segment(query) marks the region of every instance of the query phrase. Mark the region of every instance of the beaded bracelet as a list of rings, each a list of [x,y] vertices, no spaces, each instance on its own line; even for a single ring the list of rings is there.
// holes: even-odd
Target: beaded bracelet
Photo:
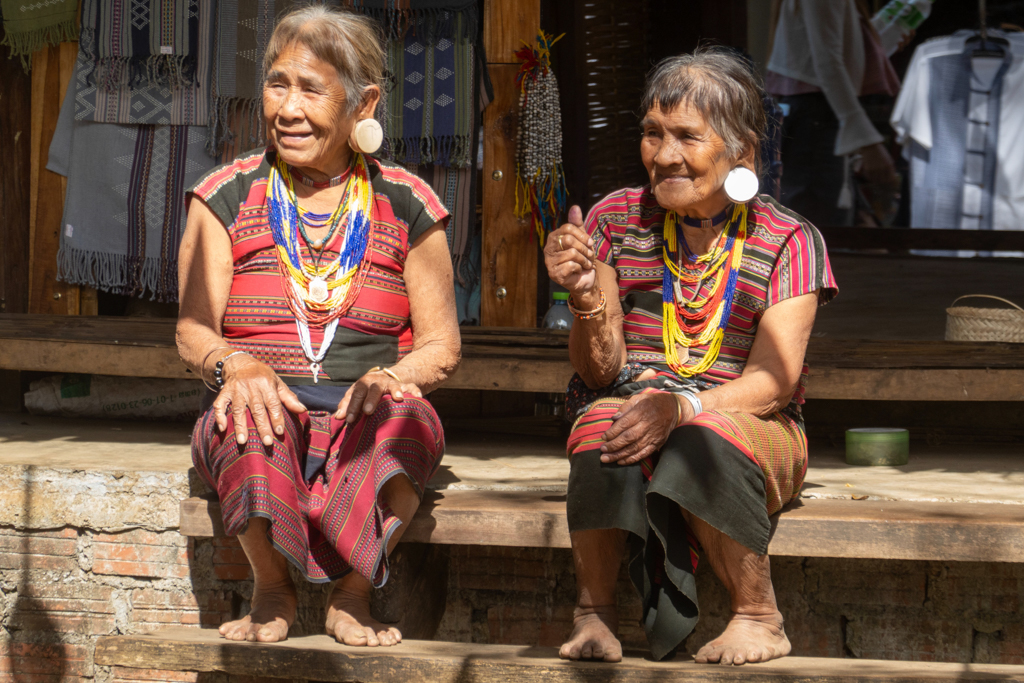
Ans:
[[[573,299],[571,295],[568,300],[568,308],[575,318],[582,320],[587,320],[595,318],[604,312],[606,305],[606,297],[603,288],[600,289],[600,300],[597,308],[590,311],[581,311],[575,308]]]
[[[210,390],[219,392],[220,389],[224,387],[223,370],[225,361],[237,355],[245,355],[245,351],[235,350],[219,359],[215,365],[214,379],[215,387],[210,385],[204,378],[203,381]]]

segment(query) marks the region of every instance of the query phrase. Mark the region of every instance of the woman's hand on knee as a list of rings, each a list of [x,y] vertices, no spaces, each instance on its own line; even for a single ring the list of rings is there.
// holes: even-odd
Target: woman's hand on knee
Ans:
[[[414,384],[397,381],[392,376],[380,369],[376,369],[367,373],[351,386],[339,405],[335,415],[336,419],[345,419],[346,423],[353,424],[359,419],[361,413],[367,415],[371,415],[385,395],[391,395],[395,401],[400,402],[407,396],[422,398],[422,393],[418,386]]]
[[[239,446],[248,441],[248,423],[246,412],[250,414],[262,442],[268,446],[273,443],[274,435],[284,434],[284,409],[297,413],[305,412],[306,408],[270,367],[246,355],[239,355],[227,360],[224,367],[224,384],[213,404],[218,428],[223,432],[227,427],[227,411],[232,413],[235,436]]]
[[[630,465],[638,462],[658,451],[676,426],[679,415],[678,400],[673,394],[658,391],[634,396],[624,403],[613,417],[613,423],[603,437],[606,443],[601,447],[601,461],[605,463],[616,462],[621,465]]]

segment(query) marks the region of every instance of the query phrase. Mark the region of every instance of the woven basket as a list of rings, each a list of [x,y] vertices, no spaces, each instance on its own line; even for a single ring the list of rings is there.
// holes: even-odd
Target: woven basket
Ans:
[[[987,295],[965,295],[955,300],[947,310],[947,319],[945,339],[949,341],[992,342],[1005,342],[1024,343],[1024,310],[1012,302],[999,297]],[[955,305],[966,298],[984,298],[996,300],[1012,306],[1012,309],[968,307]]]

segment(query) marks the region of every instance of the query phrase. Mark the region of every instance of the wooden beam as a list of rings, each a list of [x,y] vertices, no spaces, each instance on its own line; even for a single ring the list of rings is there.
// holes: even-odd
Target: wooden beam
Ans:
[[[786,556],[955,561],[1024,562],[1024,506],[1002,504],[887,501],[871,500],[801,499],[776,517],[768,554]],[[403,542],[464,545],[571,548],[565,514],[565,494],[541,491],[446,490],[428,492],[403,538]],[[201,537],[224,535],[219,503],[211,499],[192,498],[182,502],[179,530],[184,536]]]
[[[1024,372],[1018,369],[956,369],[938,368],[904,369],[871,369],[812,367],[807,386],[806,398],[821,399],[902,400],[932,401],[1024,401]]]
[[[485,0],[484,5],[483,39],[487,60],[491,64],[519,64],[513,54],[521,48],[523,40],[531,45],[536,39],[540,24],[541,0]],[[495,82],[495,91],[497,96],[498,86]]]
[[[556,648],[408,640],[393,648],[364,648],[344,646],[325,635],[299,637],[272,644],[225,641],[214,629],[189,629],[179,627],[144,636],[109,636],[98,638],[95,651],[96,665],[156,670],[220,673],[244,676],[315,680],[336,683],[392,683],[396,681],[421,681],[425,683],[504,683],[508,681],[544,681],[548,683],[608,683],[626,681],[641,683],[755,681],[759,683],[798,683],[827,680],[836,683],[934,683],[950,681],[996,681],[1019,680],[1024,674],[1024,666],[788,657],[766,663],[732,667],[696,664],[684,654],[669,662],[654,662],[643,658],[641,653],[630,653],[618,664],[560,661]]]
[[[536,327],[536,308],[538,244],[532,228],[526,220],[515,216],[516,167],[515,156],[518,109],[518,91],[515,81],[518,65],[491,65],[489,69],[495,97],[484,113],[483,219],[481,301],[481,323],[489,326]]]
[[[938,229],[879,228],[861,227],[818,227],[830,249],[875,250],[879,249],[902,250],[918,249],[1000,251],[1024,251],[1024,231],[994,231]]]
[[[77,51],[77,42],[50,46],[33,54],[31,106],[32,107],[30,202],[29,312],[36,313],[79,314],[79,287],[56,281],[56,263],[67,179],[46,169],[50,144],[56,127],[59,111],[68,87],[72,79]]]
[[[18,59],[10,59],[4,54],[0,59],[0,116],[0,149],[4,149],[4,163],[0,165],[0,204],[3,214],[0,224],[0,312],[26,313],[28,304],[30,200],[31,80]],[[0,25],[0,40],[6,34]]]

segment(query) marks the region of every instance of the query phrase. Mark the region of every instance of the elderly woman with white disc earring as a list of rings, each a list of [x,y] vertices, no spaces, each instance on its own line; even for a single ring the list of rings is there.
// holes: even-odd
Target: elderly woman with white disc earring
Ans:
[[[388,555],[417,509],[427,480],[436,469],[445,447],[440,421],[424,397],[456,369],[461,355],[451,265],[444,228],[448,213],[433,192],[413,174],[370,156],[382,144],[381,126],[372,118],[382,93],[384,54],[376,25],[366,17],[313,5],[282,17],[266,49],[263,103],[268,145],[212,172],[190,191],[188,222],[181,249],[178,345],[183,362],[210,387],[210,407],[195,426],[192,457],[198,472],[218,494],[228,535],[238,535],[256,579],[248,613],[219,628],[226,639],[271,642],[285,639],[296,614],[296,593],[287,565],[312,582],[336,581],[327,606],[326,632],[347,645],[388,646],[401,642],[399,630],[370,618],[369,590],[388,581]]]
[[[732,616],[722,634],[696,650],[696,661],[741,664],[785,656],[790,650],[772,587],[767,551],[771,516],[799,494],[808,458],[801,412],[806,372],[803,358],[817,308],[837,293],[821,235],[810,223],[758,192],[758,153],[765,126],[761,87],[745,61],[729,50],[709,48],[663,61],[649,75],[642,104],[640,152],[651,184],[615,192],[594,206],[584,222],[574,206],[567,224],[552,232],[544,250],[549,276],[570,291],[570,309],[577,318],[570,335],[570,354],[576,373],[567,390],[567,411],[575,420],[567,448],[571,463],[567,504],[578,591],[573,631],[560,651],[563,658],[619,661],[623,650],[617,638],[616,581],[624,554],[628,553],[630,578],[643,599],[643,624],[653,656],[660,660],[675,654],[699,619],[694,570],[702,553],[730,593]]]

